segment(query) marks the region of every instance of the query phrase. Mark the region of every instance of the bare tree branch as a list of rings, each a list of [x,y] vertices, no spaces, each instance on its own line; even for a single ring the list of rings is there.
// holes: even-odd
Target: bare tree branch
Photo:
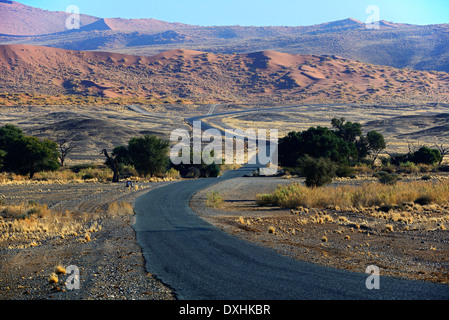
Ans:
[[[69,142],[65,139],[59,139],[58,142],[60,153],[59,158],[61,166],[64,166],[65,161],[67,158],[67,157],[77,146],[75,143],[71,142]]]

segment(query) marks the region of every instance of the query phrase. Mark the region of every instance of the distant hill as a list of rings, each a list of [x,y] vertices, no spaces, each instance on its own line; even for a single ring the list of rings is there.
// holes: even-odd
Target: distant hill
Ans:
[[[44,10],[24,5],[18,2],[12,1],[0,1],[0,34],[7,35],[26,36],[52,34],[54,33],[67,31],[66,26],[66,21],[69,15],[65,12],[59,12]],[[99,20],[99,18],[80,14],[80,27],[91,24]]]
[[[296,54],[336,55],[368,63],[399,68],[409,68],[419,70],[432,70],[449,72],[449,24],[421,26],[383,21],[379,21],[379,30],[368,30],[363,22],[351,18],[316,25],[291,27],[277,26],[256,27],[230,26],[198,26],[167,22],[154,19],[139,19],[103,18],[81,15],[81,28],[77,30],[67,30],[65,24],[68,14],[64,12],[53,12],[23,5],[17,2],[8,3],[4,1],[0,3],[0,44],[28,44],[74,50],[114,51],[120,53],[144,56],[151,56],[161,52],[181,48],[224,54],[243,53],[271,50]]]
[[[147,57],[105,52],[68,50],[26,45],[0,45],[0,93],[17,92],[57,95],[75,94],[80,96],[117,97],[141,97],[147,99],[166,99],[196,102],[265,103],[309,101],[338,102],[449,102],[449,74],[442,72],[428,72],[396,69],[391,67],[381,67],[335,56],[307,55],[295,55],[273,51],[263,51],[246,54],[215,54],[191,50],[174,50]]]

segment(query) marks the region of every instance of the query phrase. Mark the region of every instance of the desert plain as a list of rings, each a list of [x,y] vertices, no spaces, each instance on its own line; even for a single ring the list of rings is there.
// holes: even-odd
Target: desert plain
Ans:
[[[2,231],[0,246],[2,261],[0,285],[0,296],[5,299],[142,299],[165,300],[176,299],[170,289],[154,276],[145,271],[144,260],[133,230],[133,202],[139,195],[181,178],[139,179],[132,188],[125,187],[125,179],[116,185],[101,177],[90,179],[76,177],[38,175],[32,180],[4,174],[0,180],[1,206],[27,206],[38,211],[37,217],[17,222],[4,213],[0,219]],[[384,212],[378,208],[301,207],[290,209],[260,206],[256,201],[258,195],[272,192],[280,185],[304,182],[301,177],[288,174],[274,177],[250,176],[215,184],[192,197],[191,206],[200,216],[232,235],[272,248],[281,254],[319,264],[361,272],[369,265],[377,265],[383,275],[443,283],[448,283],[448,249],[449,206],[445,205],[421,205],[413,203]],[[332,117],[345,117],[348,121],[361,122],[364,128],[381,131],[387,140],[387,152],[403,152],[421,145],[447,144],[448,108],[447,104],[374,105],[334,104],[248,105],[226,104],[192,105],[154,105],[140,106],[146,113],[139,113],[128,106],[50,106],[4,107],[0,124],[17,124],[27,133],[44,138],[64,137],[78,144],[76,150],[68,157],[67,167],[86,163],[101,165],[105,160],[99,151],[128,142],[130,137],[151,132],[167,139],[174,128],[189,128],[186,118],[210,114],[217,115],[203,120],[218,128],[253,128],[278,129],[281,136],[291,131],[304,130],[311,126],[328,126]],[[68,275],[60,272],[58,282],[51,281],[55,268],[75,265],[80,268],[81,290],[67,290],[64,282]],[[401,173],[403,182],[412,181],[446,181],[449,177],[445,172],[427,169]],[[353,177],[336,179],[328,188],[377,183],[372,171],[361,168]],[[219,207],[208,206],[207,199],[210,192],[219,192],[223,202]]]

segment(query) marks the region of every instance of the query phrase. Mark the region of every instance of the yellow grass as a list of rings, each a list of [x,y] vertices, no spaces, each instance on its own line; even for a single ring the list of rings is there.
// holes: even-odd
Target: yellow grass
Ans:
[[[113,173],[111,169],[106,167],[88,167],[90,168],[85,168],[76,173],[69,169],[62,169],[55,171],[44,171],[35,173],[33,179],[29,179],[29,175],[20,175],[13,173],[0,172],[0,184],[7,185],[39,184],[65,183],[104,182],[108,182],[112,181]],[[145,177],[133,176],[129,178],[132,181],[145,183],[146,182],[152,182],[173,181],[181,178],[180,173],[176,170],[172,168],[165,173],[160,177]]]
[[[22,204],[0,205],[0,242],[8,243],[11,240],[18,240],[20,243],[17,248],[22,247],[37,246],[43,241],[47,239],[56,238],[64,239],[71,236],[76,237],[83,235],[81,239],[84,243],[92,240],[93,234],[102,230],[101,220],[95,220],[101,216],[95,215],[91,215],[84,213],[80,214],[67,211],[63,212],[55,211],[48,209],[47,205],[34,203],[20,203]],[[133,215],[134,213],[132,205],[126,202],[113,202],[108,205],[105,218],[119,216]]]
[[[134,210],[133,206],[129,203],[125,202],[113,202],[108,205],[107,214],[109,216],[113,216],[111,217],[118,216],[134,215]]]
[[[274,205],[283,208],[295,208],[300,207],[317,208],[338,207],[344,210],[349,210],[355,208],[360,208],[387,205],[400,205],[412,202],[423,196],[431,200],[432,203],[439,205],[445,205],[449,203],[449,181],[444,180],[442,181],[421,181],[399,182],[395,185],[385,185],[375,182],[371,182],[355,186],[327,186],[319,188],[308,188],[299,183],[295,183],[285,186],[278,186],[276,190],[270,194],[261,194],[257,196],[257,201],[259,205]]]

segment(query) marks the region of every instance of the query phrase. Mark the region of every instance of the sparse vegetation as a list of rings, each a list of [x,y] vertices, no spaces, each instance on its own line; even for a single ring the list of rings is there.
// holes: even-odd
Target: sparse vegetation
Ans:
[[[418,201],[424,204],[425,199],[431,199],[431,202],[440,205],[444,205],[449,203],[449,180],[435,182],[423,181],[403,182],[399,182],[394,185],[389,184],[369,183],[365,183],[358,186],[345,185],[336,187],[309,188],[299,183],[295,183],[285,186],[279,186],[272,194],[262,194],[257,196],[257,203],[264,206],[269,205],[278,206],[282,208],[295,208],[299,207],[320,208],[325,208],[329,206],[337,206],[343,209],[359,208],[388,205],[402,205],[406,203],[414,202]]]
[[[279,144],[279,161],[282,166],[290,168],[298,168],[302,175],[306,177],[306,185],[310,187],[315,187],[329,184],[335,176],[350,176],[353,172],[349,166],[362,162],[367,156],[372,155],[374,163],[379,154],[386,146],[383,135],[375,131],[369,131],[365,137],[362,133],[362,128],[361,124],[346,121],[345,118],[333,118],[331,122],[332,126],[335,130],[331,130],[325,127],[312,127],[305,131],[299,132],[291,132],[286,136],[280,139]]]
[[[109,203],[106,210],[94,215],[90,215],[86,213],[78,213],[67,211],[50,210],[47,205],[29,201],[18,204],[0,205],[0,242],[11,240],[15,240],[21,243],[18,247],[22,247],[36,246],[48,239],[57,238],[64,239],[68,237],[79,237],[80,241],[85,242],[91,241],[93,234],[102,230],[101,222],[104,217],[111,218],[118,216],[131,216],[134,214],[133,207],[130,203],[124,202],[113,202]],[[61,266],[55,268],[55,274],[63,274],[64,270]]]
[[[59,154],[58,149],[58,144],[48,139],[40,140],[36,137],[24,135],[22,130],[12,125],[6,125],[0,128],[0,160],[3,170],[10,171],[21,174],[29,174],[30,179],[32,179],[35,173],[42,170],[56,170],[59,168],[58,159]]]
[[[224,201],[222,197],[218,191],[212,191],[206,195],[206,205],[209,207],[217,208],[221,208],[224,202]]]
[[[329,159],[323,158],[315,159],[311,157],[307,156],[300,159],[299,167],[302,173],[306,178],[305,182],[306,186],[311,187],[320,187],[327,184],[331,183],[333,178],[336,176],[336,167]]]

